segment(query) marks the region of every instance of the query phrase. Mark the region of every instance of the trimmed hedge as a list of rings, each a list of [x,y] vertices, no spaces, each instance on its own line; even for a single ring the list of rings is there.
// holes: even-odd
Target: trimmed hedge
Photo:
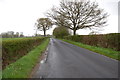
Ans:
[[[33,69],[38,62],[39,59],[42,54],[42,52],[44,52],[45,51],[47,46],[49,43],[49,38],[46,39],[39,45],[34,49],[33,49],[30,51],[24,56],[16,61],[17,62],[12,63],[5,68],[2,72],[2,76],[3,80],[5,79],[5,80],[9,79],[7,80],[11,79],[10,80],[14,79],[13,80],[15,79],[16,80],[18,79],[19,80],[18,78],[25,80],[28,80],[26,79],[31,77],[31,73],[33,70]]]
[[[95,35],[83,35],[69,36],[64,37],[64,39],[70,40],[74,41],[79,42],[93,46],[98,46],[106,48],[110,48],[114,50],[120,51],[120,33],[109,33],[111,34],[107,34]]]
[[[8,40],[3,40],[2,45],[2,58],[3,62],[2,65],[3,69],[8,65],[11,63],[15,62],[17,60],[28,53],[30,50],[37,46],[41,43],[42,43],[42,41],[46,38],[24,38],[20,39],[16,39]]]

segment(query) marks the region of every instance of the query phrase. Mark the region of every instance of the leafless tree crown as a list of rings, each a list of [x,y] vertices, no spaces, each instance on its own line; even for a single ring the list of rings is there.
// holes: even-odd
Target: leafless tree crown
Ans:
[[[74,35],[75,34],[76,30],[85,28],[98,27],[104,26],[107,21],[106,20],[107,16],[109,15],[103,11],[105,10],[99,8],[97,3],[96,2],[92,2],[83,0],[76,1],[78,0],[74,1],[66,1],[64,0],[60,2],[60,7],[53,7],[51,10],[51,12],[48,12],[47,15],[52,18],[55,22],[56,25],[63,26],[68,28],[74,31]]]

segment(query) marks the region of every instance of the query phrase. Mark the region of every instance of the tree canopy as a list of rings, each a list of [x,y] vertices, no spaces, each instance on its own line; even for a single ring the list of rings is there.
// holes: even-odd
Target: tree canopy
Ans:
[[[37,21],[37,29],[41,31],[44,31],[44,36],[46,36],[46,30],[49,30],[52,26],[53,25],[52,21],[48,18],[39,18]]]
[[[70,35],[69,32],[69,30],[67,28],[63,27],[56,27],[53,31],[53,35],[57,38],[64,38],[62,37]]]
[[[91,29],[94,27],[101,27],[105,26],[106,22],[107,22],[106,17],[107,19],[108,15],[106,12],[105,13],[103,9],[99,8],[98,4],[96,2],[92,2],[84,0],[81,0],[69,1],[64,0],[60,2],[60,6],[58,7],[53,7],[50,12],[47,13],[47,16],[53,19],[55,24],[59,26],[63,26],[68,28],[72,30],[73,30],[73,34],[76,35],[76,31],[80,29],[88,28]]]

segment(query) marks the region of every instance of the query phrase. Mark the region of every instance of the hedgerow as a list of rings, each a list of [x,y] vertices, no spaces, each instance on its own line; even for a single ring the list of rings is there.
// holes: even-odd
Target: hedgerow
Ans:
[[[37,46],[41,43],[42,43],[42,41],[46,38],[24,38],[20,39],[16,39],[8,40],[3,40],[2,45],[2,58],[3,62],[2,65],[3,69],[8,65],[11,63],[15,62],[17,60],[28,53],[29,51]]]
[[[79,42],[93,46],[98,46],[106,48],[110,48],[114,50],[120,51],[120,33],[110,33],[112,34],[108,34],[94,35],[83,35],[69,36],[64,37],[64,39],[70,40],[74,41]]]

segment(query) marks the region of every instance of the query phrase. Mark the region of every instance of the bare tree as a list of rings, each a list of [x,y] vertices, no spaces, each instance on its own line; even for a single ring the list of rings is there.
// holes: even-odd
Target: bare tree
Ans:
[[[46,36],[46,30],[47,30],[53,26],[51,25],[53,25],[51,20],[48,18],[40,18],[36,21],[38,22],[37,25],[37,29],[41,31],[44,31],[44,36]]]
[[[15,38],[19,37],[19,32],[15,32],[17,33],[13,36],[17,37]]]
[[[20,37],[24,37],[23,32],[20,32]]]
[[[34,28],[35,32],[35,36],[38,36],[37,32],[38,30],[37,23],[34,24],[35,30]]]
[[[12,38],[14,37],[14,31],[8,31],[7,33],[11,39]]]
[[[92,2],[84,0],[67,1],[65,0],[64,2],[64,0],[60,2],[60,7],[53,7],[50,12],[47,13],[47,16],[52,18],[55,22],[55,24],[59,26],[63,26],[68,28],[72,30],[73,30],[74,33],[72,34],[76,35],[76,31],[80,29],[87,28],[92,29],[94,27],[101,27],[105,26],[106,21],[107,23],[106,19],[108,15],[105,11],[104,13],[104,10],[99,8],[97,3],[96,2]]]
[[[90,35],[95,35],[99,34],[99,32],[93,31],[88,34]]]

